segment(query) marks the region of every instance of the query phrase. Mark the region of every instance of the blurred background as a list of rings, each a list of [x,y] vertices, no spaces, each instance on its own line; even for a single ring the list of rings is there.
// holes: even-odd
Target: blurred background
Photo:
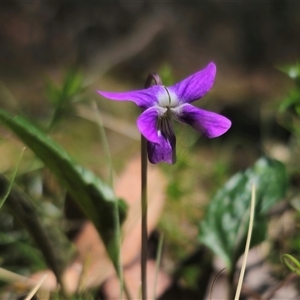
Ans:
[[[221,140],[230,140],[230,167],[232,172],[247,168],[261,153],[266,151],[266,143],[273,139],[287,139],[289,133],[276,121],[277,106],[293,84],[288,77],[277,70],[276,66],[295,63],[299,57],[300,5],[297,1],[274,1],[262,2],[237,1],[222,3],[217,1],[201,2],[165,1],[161,3],[154,1],[100,1],[96,2],[74,1],[24,1],[2,2],[0,12],[0,102],[2,107],[14,111],[22,111],[29,117],[42,122],[49,120],[53,111],[48,87],[49,81],[62,86],[67,70],[71,69],[81,72],[83,85],[89,93],[76,101],[95,99],[102,111],[117,119],[109,119],[106,125],[127,132],[132,138],[138,138],[135,126],[135,119],[140,110],[129,103],[114,103],[96,96],[95,89],[122,91],[143,88],[145,78],[151,72],[159,72],[167,86],[203,68],[212,60],[217,66],[217,75],[213,89],[196,105],[222,113],[233,121],[232,129]],[[132,141],[124,141],[124,137],[117,134],[111,141],[112,153],[118,153],[121,161],[123,153],[135,151],[131,149]],[[70,111],[71,125],[64,124],[60,129],[80,132],[79,128],[74,129],[74,113]],[[205,145],[219,142],[200,139],[196,136],[185,143],[199,142]],[[128,129],[124,123],[119,124],[120,118],[128,121]],[[75,152],[76,147],[72,146],[70,152]],[[195,133],[187,130],[189,136]],[[94,153],[101,151],[98,146]],[[78,157],[81,153],[74,153]]]
[[[292,80],[278,70],[278,66],[297,63],[300,55],[300,2],[296,1],[204,1],[187,2],[181,1],[57,1],[8,1],[0,3],[0,106],[10,112],[23,114],[42,127],[47,127],[53,120],[53,86],[63,86],[70,74],[80,74],[80,91],[72,101],[76,106],[69,105],[63,112],[63,116],[50,133],[80,163],[102,176],[107,176],[106,164],[90,102],[96,101],[102,116],[115,168],[118,172],[139,149],[139,135],[135,127],[135,122],[140,110],[132,104],[109,101],[98,96],[95,89],[117,91],[142,88],[149,72],[158,72],[164,80],[165,86],[174,83],[203,68],[212,61],[218,66],[215,83],[211,91],[196,105],[222,114],[232,120],[232,128],[222,137],[216,140],[208,140],[185,126],[176,127],[178,139],[178,162],[172,170],[167,166],[162,166],[169,179],[167,193],[169,200],[159,228],[166,232],[167,268],[172,269],[174,262],[184,258],[195,249],[193,242],[198,230],[197,225],[202,214],[204,205],[229,176],[250,166],[264,153],[286,162],[290,150],[286,147],[291,133],[278,119],[278,107],[294,84]],[[14,170],[20,145],[13,142],[7,144],[7,133],[3,132],[3,140],[0,146],[1,157],[0,172],[9,173]],[[50,181],[47,185],[47,190],[55,194],[57,186]],[[21,170],[27,168],[26,162],[22,162]]]
[[[192,3],[169,1],[161,3],[154,1],[100,1],[96,2],[74,1],[34,1],[28,2],[14,1],[1,3],[0,33],[1,41],[0,53],[1,63],[1,77],[8,86],[14,84],[21,89],[26,85],[28,90],[41,82],[42,77],[48,73],[54,76],[61,70],[71,65],[78,65],[84,70],[86,76],[91,76],[101,88],[105,87],[100,80],[104,75],[110,75],[123,82],[128,82],[137,87],[143,85],[144,78],[151,71],[158,71],[163,64],[168,64],[172,69],[175,78],[179,79],[203,67],[210,61],[214,61],[218,67],[218,74],[214,91],[220,95],[223,105],[247,102],[256,97],[255,103],[276,95],[278,86],[276,80],[281,80],[274,68],[275,64],[293,62],[298,59],[299,47],[299,4],[295,1],[268,1],[263,3],[244,1],[221,3],[217,1]],[[26,106],[34,95],[22,94],[22,105]],[[41,104],[36,110],[42,113],[45,109],[40,99]]]
[[[218,73],[213,93],[218,94],[220,106],[248,104],[254,108],[263,101],[278,95],[282,86],[277,85],[282,78],[273,66],[277,64],[297,61],[299,50],[299,3],[292,1],[270,1],[262,3],[245,1],[222,3],[218,2],[190,3],[171,1],[160,3],[153,1],[101,1],[95,2],[73,1],[36,1],[30,2],[14,1],[1,3],[0,33],[1,41],[0,53],[1,77],[9,89],[13,84],[14,95],[25,108],[36,100],[38,105],[31,108],[31,113],[43,114],[46,108],[43,99],[35,95],[42,84],[43,76],[49,74],[55,78],[59,76],[60,72],[71,65],[76,65],[83,69],[86,77],[91,78],[97,83],[98,89],[107,87],[100,81],[103,76],[110,76],[122,82],[130,83],[134,87],[142,86],[145,76],[152,71],[159,71],[164,63],[171,67],[176,80],[204,67],[209,61],[214,61],[218,67]],[[249,110],[244,109],[241,113]]]
[[[217,1],[190,3],[174,1],[159,3],[155,1],[101,1],[95,2],[73,1],[28,1],[2,2],[0,13],[0,72],[2,88],[1,102],[3,106],[12,108],[16,104],[31,117],[38,118],[48,117],[50,107],[45,95],[45,79],[49,78],[57,83],[61,82],[66,68],[75,67],[81,70],[89,89],[118,90],[142,87],[148,72],[170,71],[175,82],[202,68],[212,61],[216,63],[218,70],[214,87],[207,98],[203,99],[201,105],[222,112],[234,122],[229,137],[237,136],[246,143],[253,138],[250,145],[257,147],[262,134],[261,122],[267,122],[268,110],[274,108],[275,101],[284,96],[288,88],[289,80],[273,67],[277,65],[296,62],[299,54],[299,3],[295,1],[274,1],[260,2],[238,1],[222,3]],[[103,99],[100,105],[104,108],[114,105]],[[260,117],[264,108],[264,118]],[[117,106],[124,108],[123,104]]]

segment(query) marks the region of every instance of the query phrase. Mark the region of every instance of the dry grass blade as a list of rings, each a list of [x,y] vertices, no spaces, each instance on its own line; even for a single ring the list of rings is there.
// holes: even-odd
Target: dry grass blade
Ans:
[[[29,300],[34,296],[41,286],[45,280],[47,276],[47,274],[45,274],[37,284],[30,292],[24,300]]]
[[[101,112],[101,116],[102,122],[104,127],[114,131],[118,133],[138,141],[140,140],[140,134],[137,129],[136,126],[129,123],[125,121],[115,117],[103,112]],[[95,114],[94,110],[91,110],[90,108],[83,105],[77,105],[76,108],[77,115],[78,115],[83,118],[92,122],[98,123],[99,121],[98,117]]]
[[[251,238],[254,220],[255,202],[255,187],[253,184],[252,187],[251,201],[250,214],[250,219],[249,224],[247,237],[245,249],[243,263],[242,261],[242,266],[238,282],[238,284],[234,300],[239,300],[240,295],[246,266],[248,256],[250,245]]]
[[[39,280],[39,281],[20,275],[2,268],[0,268],[0,277],[1,281],[9,283],[16,287],[18,289],[24,290],[24,289],[28,290],[32,287],[32,290],[26,299],[30,299],[29,296],[31,295],[31,299],[34,294],[33,295],[31,294],[33,291],[37,291],[45,281],[46,277],[46,275]],[[49,297],[45,295],[49,295],[50,293],[49,289],[45,288],[45,286],[44,286],[39,290],[39,294],[43,294],[42,300],[46,299],[45,300],[49,298]]]
[[[9,283],[15,283],[15,282],[27,284],[32,287],[33,286],[36,284],[36,281],[15,273],[2,268],[0,268],[0,280]]]

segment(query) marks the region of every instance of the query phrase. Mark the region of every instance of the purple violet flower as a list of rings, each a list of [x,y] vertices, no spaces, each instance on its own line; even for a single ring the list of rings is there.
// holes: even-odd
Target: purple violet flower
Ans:
[[[191,103],[203,97],[211,88],[214,82],[216,71],[216,67],[214,63],[209,63],[207,67],[172,86],[168,87],[161,85],[154,85],[146,89],[124,92],[112,92],[98,91],[99,94],[111,100],[128,101],[132,101],[143,110],[142,114],[138,117],[137,126],[142,135],[148,140],[147,147],[149,161],[154,164],[161,162],[166,162],[170,164],[174,164],[176,160],[176,139],[172,120],[174,119],[182,123],[188,124],[208,138],[215,138],[225,133],[231,126],[231,121],[225,117],[216,113],[204,110],[191,105]]]

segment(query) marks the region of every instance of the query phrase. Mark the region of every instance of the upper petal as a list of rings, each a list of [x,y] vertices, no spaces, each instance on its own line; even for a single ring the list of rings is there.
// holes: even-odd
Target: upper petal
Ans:
[[[231,126],[231,121],[225,117],[216,113],[197,108],[189,104],[183,104],[178,108],[177,115],[177,119],[182,122],[190,125],[194,128],[202,133],[209,138],[214,138],[219,136],[225,133]]]
[[[216,67],[214,63],[209,63],[204,69],[194,74],[174,85],[168,88],[176,94],[178,98],[181,103],[190,103],[203,97],[211,88],[214,82],[216,71]]]
[[[158,85],[155,85],[147,89],[131,91],[123,92],[115,92],[97,91],[99,94],[107,98],[112,100],[125,101],[132,101],[141,108],[146,109],[152,106],[158,102],[157,98],[160,93],[164,92],[164,88],[163,87]]]
[[[155,107],[151,107],[146,110],[141,114],[137,120],[137,126],[142,135],[149,141],[153,142],[154,143],[160,143],[160,140],[158,134],[157,123],[159,115],[159,109]]]

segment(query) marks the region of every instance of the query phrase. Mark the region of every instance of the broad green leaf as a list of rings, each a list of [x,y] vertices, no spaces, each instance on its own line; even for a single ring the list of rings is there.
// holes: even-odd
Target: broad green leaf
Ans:
[[[228,269],[232,270],[244,250],[249,220],[249,212],[251,197],[251,188],[254,183],[256,190],[256,200],[255,217],[252,236],[251,247],[260,243],[265,240],[267,227],[267,214],[269,210],[275,203],[283,198],[287,189],[287,176],[285,166],[279,161],[264,157],[258,160],[252,168],[246,170],[245,172],[234,175],[214,196],[208,206],[205,217],[200,223],[200,230],[199,237],[200,241],[208,247],[226,263]]]
[[[75,163],[64,149],[63,149],[48,136],[34,126],[28,121],[20,116],[13,116],[0,109],[0,120],[18,136],[43,162],[54,174],[65,187],[72,198],[85,214],[94,224],[102,239],[113,262],[116,264],[119,252],[115,226],[115,221],[116,203],[122,220],[126,213],[126,206],[124,202],[115,198],[114,194],[111,188],[104,183],[90,171]]]

